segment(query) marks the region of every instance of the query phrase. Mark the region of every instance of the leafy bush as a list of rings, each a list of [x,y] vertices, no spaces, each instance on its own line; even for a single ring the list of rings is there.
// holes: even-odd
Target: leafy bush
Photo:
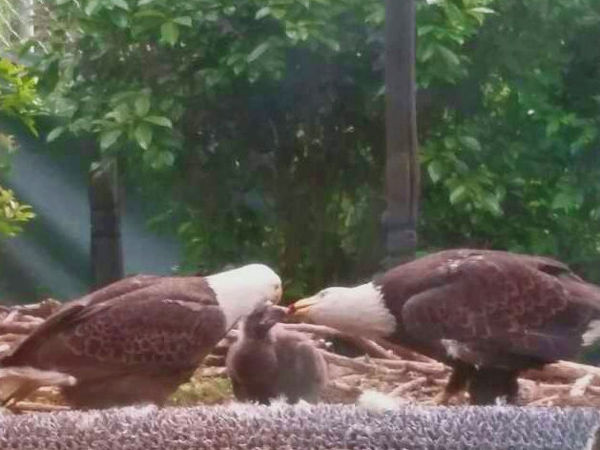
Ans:
[[[23,67],[15,64],[4,58],[0,58],[0,116],[19,118],[34,134],[35,132],[33,117],[37,100],[35,87],[36,83],[35,79],[27,75]],[[0,235],[9,236],[14,236],[22,231],[22,224],[34,217],[30,206],[18,203],[13,192],[0,186]],[[16,149],[16,144],[12,136],[4,133],[0,133],[0,171],[5,172],[10,168],[10,156]]]
[[[52,141],[65,132],[96,137],[101,152],[120,155],[128,177],[152,198],[159,212],[153,224],[170,229],[175,226],[186,247],[186,269],[214,270],[229,262],[260,259],[276,264],[290,283],[286,291],[292,296],[332,281],[354,280],[376,270],[381,259],[379,219],[383,206],[383,3],[379,0],[106,0],[52,0],[51,51],[36,63],[49,104],[66,122],[47,136]],[[420,245],[424,248],[475,245],[554,254],[572,263],[598,254],[600,233],[598,225],[598,118],[594,96],[598,94],[598,46],[598,11],[592,0],[574,2],[465,0],[418,1],[418,35],[419,131],[425,171]]]

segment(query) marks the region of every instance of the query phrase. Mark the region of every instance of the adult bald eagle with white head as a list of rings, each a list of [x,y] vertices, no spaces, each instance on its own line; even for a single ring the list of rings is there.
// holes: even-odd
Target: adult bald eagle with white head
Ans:
[[[0,389],[6,402],[19,400],[36,388],[54,379],[54,384],[60,385],[64,397],[71,406],[82,409],[111,407],[140,403],[164,404],[170,394],[182,383],[187,381],[204,358],[234,324],[261,304],[279,302],[282,293],[281,280],[275,272],[265,265],[253,264],[209,276],[162,276],[140,275],[126,278],[65,304],[0,362]],[[3,387],[2,374],[11,381]]]
[[[517,378],[520,371],[562,359],[575,359],[582,350],[600,340],[600,288],[584,281],[563,264],[550,258],[488,250],[455,249],[434,253],[390,270],[374,281],[351,288],[332,287],[294,303],[289,311],[304,320],[333,327],[354,335],[385,338],[446,363],[452,367],[453,371],[441,401],[445,401],[464,388],[468,388],[472,404],[493,404],[498,397],[505,397],[508,402],[515,402],[518,392]]]

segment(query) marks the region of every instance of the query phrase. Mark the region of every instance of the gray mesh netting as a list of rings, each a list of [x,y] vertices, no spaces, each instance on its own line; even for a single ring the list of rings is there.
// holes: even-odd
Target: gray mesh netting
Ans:
[[[411,449],[595,449],[595,436],[600,420],[600,412],[592,409],[578,408],[524,408],[500,406],[488,407],[406,407],[391,411],[373,411],[353,406],[332,405],[300,406],[276,405],[271,407],[235,404],[228,406],[182,408],[133,407],[100,411],[46,413],[0,416],[0,448],[5,449],[202,449],[226,448],[231,449],[269,448],[288,449],[352,448]]]

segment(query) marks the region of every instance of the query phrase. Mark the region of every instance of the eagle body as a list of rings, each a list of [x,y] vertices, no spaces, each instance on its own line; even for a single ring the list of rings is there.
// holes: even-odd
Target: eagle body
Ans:
[[[164,404],[168,396],[182,383],[188,380],[203,359],[226,333],[229,327],[237,318],[231,317],[231,311],[243,312],[242,304],[247,303],[246,310],[262,302],[276,299],[279,278],[263,265],[268,280],[266,284],[257,279],[250,284],[241,283],[240,295],[221,296],[220,282],[211,283],[211,277],[166,277],[143,275],[126,278],[64,305],[0,362],[1,367],[21,367],[64,373],[75,378],[76,383],[61,388],[67,402],[78,409],[101,408],[139,403]],[[239,283],[245,273],[242,268],[229,272],[229,285]],[[252,297],[252,287],[266,287],[257,291],[259,295]],[[17,398],[28,394],[17,390],[11,396]]]
[[[230,349],[227,356],[227,370],[231,379],[236,398],[241,401],[253,401],[265,404],[282,395],[289,403],[295,403],[302,399],[315,404],[327,379],[327,368],[324,359],[309,339],[302,334],[285,330],[278,322],[286,313],[271,307],[259,307],[244,320],[240,329],[240,336]]]
[[[454,369],[447,388],[449,396],[467,386],[473,403],[493,403],[497,397],[504,396],[511,402],[517,395],[517,376],[520,371],[562,359],[575,359],[585,347],[600,339],[600,288],[584,281],[562,263],[549,258],[489,250],[456,249],[435,253],[391,269],[380,277],[360,287],[364,293],[360,298],[353,296],[352,289],[330,288],[310,298],[299,301],[291,307],[297,314],[315,322],[345,328],[345,322],[355,334],[384,337],[451,365]],[[354,313],[354,323],[338,320],[332,306],[340,307],[344,299],[349,299]],[[378,319],[361,328],[361,318],[367,310]],[[338,313],[349,317],[349,311]]]

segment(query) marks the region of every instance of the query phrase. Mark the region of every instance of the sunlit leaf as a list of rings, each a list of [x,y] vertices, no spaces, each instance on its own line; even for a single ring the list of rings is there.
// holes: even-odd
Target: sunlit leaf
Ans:
[[[140,123],[136,128],[134,134],[136,140],[141,147],[146,150],[148,149],[152,141],[153,133],[152,127],[144,123]]]
[[[165,22],[161,27],[161,39],[165,42],[173,46],[177,43],[179,36],[179,28],[176,23],[172,22]]]
[[[135,101],[135,110],[137,115],[140,116],[146,116],[148,113],[151,105],[150,104],[150,100],[146,95],[138,97]]]
[[[257,59],[269,49],[271,45],[270,42],[266,41],[254,48],[254,50],[248,55],[246,59],[250,63],[256,60]]]
[[[492,9],[485,7],[475,7],[470,9],[470,11],[477,13],[486,14],[494,14],[497,12]]]
[[[440,54],[446,61],[448,64],[456,66],[460,65],[460,60],[458,56],[452,51],[446,47],[442,45],[438,45],[437,44],[436,49]]]
[[[467,191],[466,187],[463,185],[459,185],[450,192],[449,199],[450,203],[454,205],[455,204],[459,203],[466,197]]]
[[[166,117],[158,116],[145,116],[143,120],[150,123],[160,126],[170,128],[172,128],[172,123],[170,119]]]
[[[116,130],[111,130],[102,132],[100,136],[100,146],[102,150],[104,150],[112,146],[122,134],[122,130],[118,129],[114,129]]]
[[[477,139],[471,136],[461,136],[458,138],[460,143],[465,147],[469,149],[477,152],[481,151],[481,145]]]
[[[192,18],[188,16],[182,16],[174,19],[172,20],[176,23],[183,26],[190,27],[192,26]]]
[[[427,167],[428,173],[431,179],[434,183],[436,183],[442,178],[443,174],[443,167],[441,162],[436,160],[433,160]]]
[[[270,7],[266,6],[259,9],[256,14],[255,17],[256,20],[259,20],[269,15],[270,15],[271,11]]]
[[[126,0],[109,0],[113,3],[112,4],[122,9],[129,11],[130,9],[128,4]]]
[[[65,128],[61,126],[62,127],[57,127],[50,131],[47,136],[46,139],[47,142],[52,142],[62,135],[65,130]]]

